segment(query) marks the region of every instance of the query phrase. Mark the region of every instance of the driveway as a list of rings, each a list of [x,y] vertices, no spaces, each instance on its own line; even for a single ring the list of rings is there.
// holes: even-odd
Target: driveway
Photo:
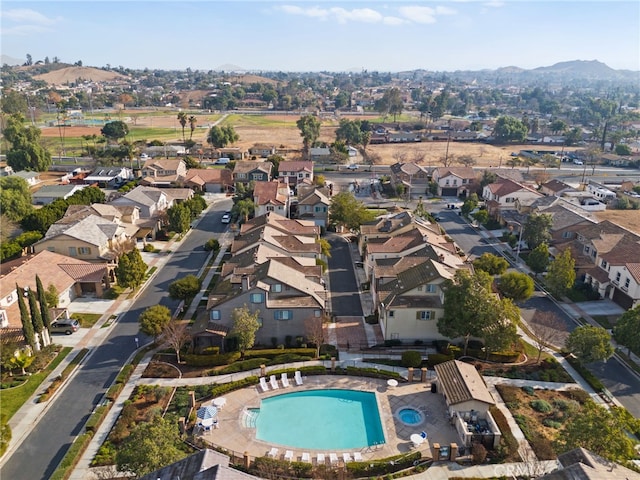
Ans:
[[[624,309],[609,299],[594,301],[574,303],[578,308],[590,316],[598,316],[621,315],[626,312]]]

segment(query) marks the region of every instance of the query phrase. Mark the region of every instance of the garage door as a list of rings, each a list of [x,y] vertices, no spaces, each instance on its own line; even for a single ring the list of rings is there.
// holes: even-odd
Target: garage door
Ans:
[[[631,309],[633,304],[633,299],[622,291],[616,287],[612,300],[617,304],[626,309]]]
[[[457,188],[443,188],[442,191],[442,196],[451,196],[456,197],[457,195]]]

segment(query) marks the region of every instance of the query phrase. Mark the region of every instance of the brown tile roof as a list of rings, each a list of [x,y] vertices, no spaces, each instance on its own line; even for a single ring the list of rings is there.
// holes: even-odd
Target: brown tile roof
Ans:
[[[587,271],[586,272],[586,273],[599,282],[604,284],[609,282],[609,277],[607,272],[598,267],[594,267]]]
[[[476,400],[491,405],[496,404],[481,376],[472,364],[468,364],[457,360],[451,360],[435,366],[436,373],[438,381],[449,404],[453,405],[469,401]]]
[[[274,212],[268,212],[267,214],[256,217],[243,224],[240,231],[240,235],[247,233],[256,228],[260,228],[267,224],[284,233],[319,236],[320,232],[320,228],[311,221],[296,219],[289,219]]]
[[[286,203],[288,195],[283,193],[283,189],[288,192],[288,187],[286,184],[275,181],[269,182],[256,182],[253,193],[254,202],[258,205],[262,206],[271,204],[282,205]]]
[[[199,184],[210,183],[232,184],[232,171],[226,168],[212,168],[210,169],[189,169],[186,174],[185,178],[185,182],[191,182]]]
[[[367,254],[390,253],[398,253],[423,244],[425,243],[422,234],[416,229],[390,238],[374,239],[367,243]]]
[[[574,190],[571,186],[563,182],[556,179],[552,179],[541,186],[555,193],[565,190],[569,189]]]
[[[404,211],[394,215],[383,218],[374,223],[361,225],[360,231],[362,235],[367,235],[381,233],[390,233],[396,230],[413,223],[413,218],[410,212]]]
[[[439,167],[435,169],[434,174],[438,178],[442,178],[451,175],[466,179],[476,179],[476,174],[472,167]]]
[[[278,168],[278,173],[289,172],[300,172],[304,171],[313,172],[313,162],[309,161],[280,161]]]
[[[635,263],[629,263],[625,264],[627,269],[631,274],[637,283],[640,283],[640,263],[634,262]]]
[[[234,174],[243,173],[249,173],[255,170],[259,170],[268,174],[272,174],[271,173],[273,166],[272,162],[262,161],[236,161],[233,172]]]
[[[525,190],[533,192],[530,188],[508,179],[503,178],[499,178],[497,181],[487,186],[494,195],[502,196],[510,194],[521,190]]]

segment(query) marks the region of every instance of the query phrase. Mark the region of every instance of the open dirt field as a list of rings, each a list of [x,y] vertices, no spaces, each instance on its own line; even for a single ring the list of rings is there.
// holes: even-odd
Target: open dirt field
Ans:
[[[640,210],[606,210],[599,212],[594,212],[594,214],[599,221],[608,220],[629,230],[635,232],[640,232]]]

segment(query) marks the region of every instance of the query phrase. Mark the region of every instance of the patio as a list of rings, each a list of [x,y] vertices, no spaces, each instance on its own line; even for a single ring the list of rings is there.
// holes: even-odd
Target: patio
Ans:
[[[303,451],[291,445],[272,445],[256,439],[254,428],[246,426],[245,416],[248,409],[260,407],[260,400],[267,397],[306,389],[323,389],[327,388],[356,390],[376,392],[377,399],[386,443],[361,449],[362,461],[418,451],[422,452],[423,457],[431,457],[430,443],[434,442],[443,445],[459,442],[456,430],[449,422],[445,402],[442,395],[431,393],[429,383],[399,383],[397,387],[389,388],[386,380],[361,377],[323,375],[303,377],[303,385],[272,390],[262,393],[258,386],[244,389],[225,394],[225,407],[217,412],[218,428],[203,433],[199,436],[203,441],[228,450],[238,457],[247,455],[251,458],[266,456],[274,446],[279,449],[279,458],[288,450],[293,450],[293,460],[300,460]],[[407,424],[398,418],[398,411],[410,407],[422,413],[419,423]],[[426,430],[428,438],[416,448],[411,440],[411,435]],[[311,458],[315,459],[319,453],[327,455],[332,452],[310,450]],[[335,450],[340,458],[347,451]]]

